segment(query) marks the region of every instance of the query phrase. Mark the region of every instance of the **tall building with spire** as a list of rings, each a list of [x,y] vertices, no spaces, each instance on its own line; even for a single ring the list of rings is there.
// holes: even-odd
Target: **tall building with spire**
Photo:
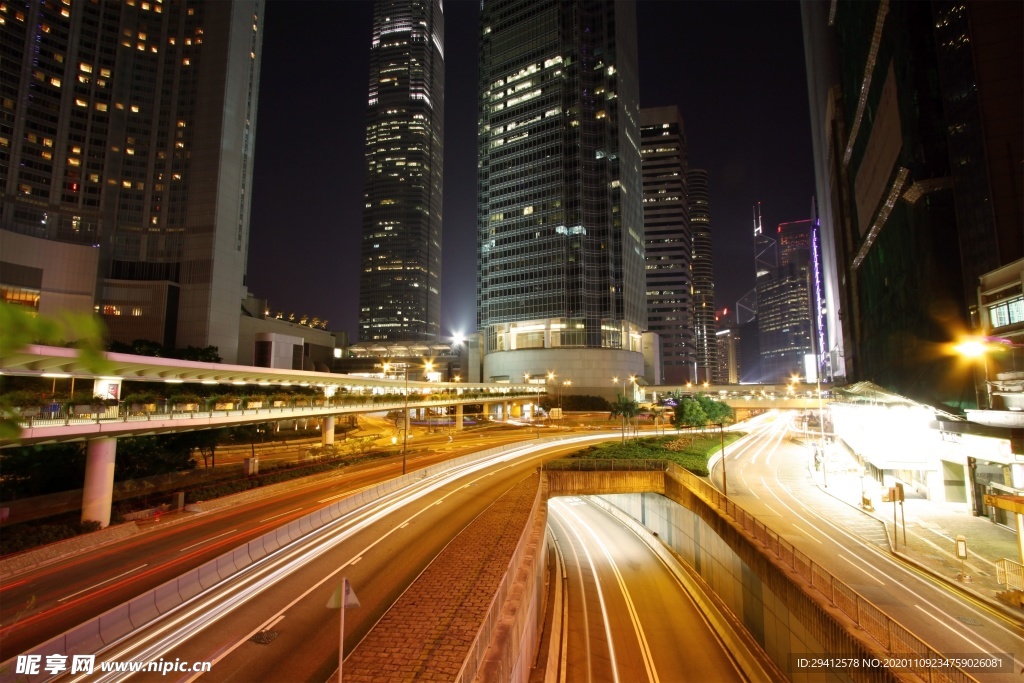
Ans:
[[[590,0],[483,0],[480,21],[478,204],[478,328],[484,339],[484,380],[514,380],[551,373],[557,382],[571,381],[573,387],[613,388],[612,378],[644,374],[641,336],[646,321],[635,6],[631,3]]]
[[[365,342],[437,341],[440,334],[444,92],[444,20],[442,0],[376,0],[374,7],[365,152],[366,176],[361,257],[359,340]]]
[[[146,339],[174,347],[215,345],[226,362],[235,361],[239,335],[239,306],[244,297],[263,18],[263,0],[236,0],[232,2],[95,0],[90,2],[0,2],[0,168],[0,298],[48,314],[64,311],[99,312],[115,341]]]
[[[711,229],[710,196],[707,171],[702,169],[690,169],[687,174],[689,214],[692,244],[693,324],[696,370],[695,381],[701,383],[716,381],[717,367],[717,351]]]
[[[670,385],[696,381],[693,312],[693,286],[691,280],[691,236],[687,188],[687,152],[684,124],[677,106],[644,108],[640,111],[643,184],[643,203],[648,330],[658,334],[661,352],[662,384]]]

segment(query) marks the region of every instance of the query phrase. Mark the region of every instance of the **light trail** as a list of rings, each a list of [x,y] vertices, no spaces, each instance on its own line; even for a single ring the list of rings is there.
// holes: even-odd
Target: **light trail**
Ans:
[[[95,584],[89,587],[72,594],[59,599],[58,602],[63,602],[71,598],[94,589],[105,584],[132,573],[149,565],[147,563]]]
[[[174,608],[151,624],[131,633],[99,652],[111,659],[155,661],[173,648],[192,637],[300,568],[321,556],[352,536],[408,505],[481,470],[531,457],[553,448],[607,438],[606,434],[576,436],[549,443],[507,447],[505,451],[464,463],[426,479],[415,480],[402,489],[388,494],[284,546],[277,551],[253,563],[234,576]],[[353,555],[359,558],[397,530],[397,524],[378,539]],[[131,673],[112,672],[105,676],[88,680],[111,681],[127,679]],[[350,565],[349,560],[302,595],[300,599]],[[409,523],[432,506],[428,506],[398,523]],[[459,492],[459,487],[442,496],[441,501]],[[477,479],[495,475],[493,471],[481,473]],[[519,463],[498,467],[502,471]],[[76,677],[73,681],[85,681],[87,677]],[[229,654],[223,651],[215,662]]]
[[[578,543],[586,558],[592,575],[593,575],[603,619],[606,640],[608,647],[613,679],[616,683],[620,681],[615,651],[614,640],[611,630],[606,603],[597,570],[591,554],[578,529],[572,525],[568,525],[571,534],[576,537]],[[565,506],[557,503],[557,500],[551,500],[548,508],[558,513],[562,512],[559,508]],[[588,669],[590,668],[589,657],[588,658]],[[573,543],[574,550],[577,544]]]

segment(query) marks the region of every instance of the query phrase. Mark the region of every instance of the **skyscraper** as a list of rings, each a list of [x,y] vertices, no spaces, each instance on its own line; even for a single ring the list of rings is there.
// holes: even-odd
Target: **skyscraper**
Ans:
[[[700,169],[690,169],[687,173],[689,212],[692,240],[693,325],[693,334],[696,351],[696,382],[714,382],[717,366],[717,352],[711,230],[710,197],[707,171]]]
[[[228,362],[236,356],[246,266],[263,15],[263,0],[239,0],[232,2],[101,1],[76,3],[12,2],[0,4],[0,34],[5,50],[0,67],[0,234],[2,298],[48,314],[63,310],[100,312],[114,339],[127,342],[142,338],[177,347],[214,345]]]
[[[359,341],[435,341],[440,335],[440,303],[444,101],[444,20],[442,0],[379,0],[375,3],[371,49],[365,158],[366,177],[361,258]]]
[[[588,0],[484,0],[481,11],[478,203],[478,328],[484,336],[484,380],[502,380],[554,372],[557,381],[571,380],[574,387],[611,387],[612,377],[643,373],[641,333],[646,324],[635,9],[631,3]]]
[[[908,396],[959,403],[970,389],[970,379],[950,355],[936,352],[972,326],[979,275],[1024,256],[1020,160],[1024,154],[1024,76],[1024,42],[1020,39],[1024,12],[1019,2],[881,2],[868,4],[841,0],[830,4],[802,2],[818,198],[826,257],[826,314],[829,325],[829,351],[837,374],[844,372],[848,381],[868,379]]]
[[[812,315],[814,264],[812,221],[807,220],[780,224],[776,230],[779,266],[757,279],[758,326],[761,362],[765,382],[786,382],[793,376],[808,377],[807,358],[813,351]]]
[[[648,330],[658,334],[661,348],[662,382],[667,385],[697,381],[691,287],[691,239],[687,190],[687,151],[683,120],[676,106],[642,109],[640,113],[643,186],[643,203]]]

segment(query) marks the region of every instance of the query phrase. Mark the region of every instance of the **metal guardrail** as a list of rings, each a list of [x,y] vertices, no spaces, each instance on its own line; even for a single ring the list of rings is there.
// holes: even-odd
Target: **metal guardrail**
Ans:
[[[709,484],[676,464],[668,462],[667,473],[676,478],[715,508],[726,515],[761,544],[784,565],[795,571],[820,595],[860,627],[879,645],[892,655],[907,656],[908,661],[943,660],[943,655],[922,640],[794,546]],[[918,667],[910,670],[924,681],[958,683],[977,682],[976,678],[959,668]]]
[[[1024,590],[1024,565],[1005,558],[998,560],[996,565],[997,569],[997,583],[1001,585],[1006,585],[1008,589],[1019,590]]]
[[[169,419],[187,419],[237,416],[242,417],[260,416],[270,420],[274,415],[289,414],[285,419],[292,419],[294,413],[315,413],[319,415],[327,411],[339,413],[375,412],[382,410],[404,409],[407,405],[403,398],[385,401],[330,399],[320,401],[318,405],[308,400],[309,405],[262,406],[242,409],[219,409],[212,407],[176,410],[174,405],[197,405],[193,404],[172,404],[163,401],[153,404],[132,404],[124,403],[114,406],[74,406],[67,404],[55,404],[53,409],[45,407],[29,409],[20,408],[21,415],[17,422],[22,428],[32,428],[108,422],[130,422]],[[409,410],[415,409],[518,400],[535,394],[511,393],[488,396],[432,396],[408,402]]]

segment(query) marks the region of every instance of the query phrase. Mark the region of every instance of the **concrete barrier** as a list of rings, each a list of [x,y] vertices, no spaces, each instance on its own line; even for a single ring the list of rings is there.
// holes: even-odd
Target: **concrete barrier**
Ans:
[[[104,644],[109,644],[125,636],[134,629],[129,616],[129,604],[125,603],[101,615],[99,619],[99,632]]]
[[[164,614],[182,604],[182,599],[178,589],[178,582],[175,580],[161,585],[152,591],[154,596],[154,602],[160,614]]]
[[[139,628],[159,616],[159,612],[156,607],[154,591],[149,591],[132,600],[128,603],[129,611],[129,620],[134,628]]]

